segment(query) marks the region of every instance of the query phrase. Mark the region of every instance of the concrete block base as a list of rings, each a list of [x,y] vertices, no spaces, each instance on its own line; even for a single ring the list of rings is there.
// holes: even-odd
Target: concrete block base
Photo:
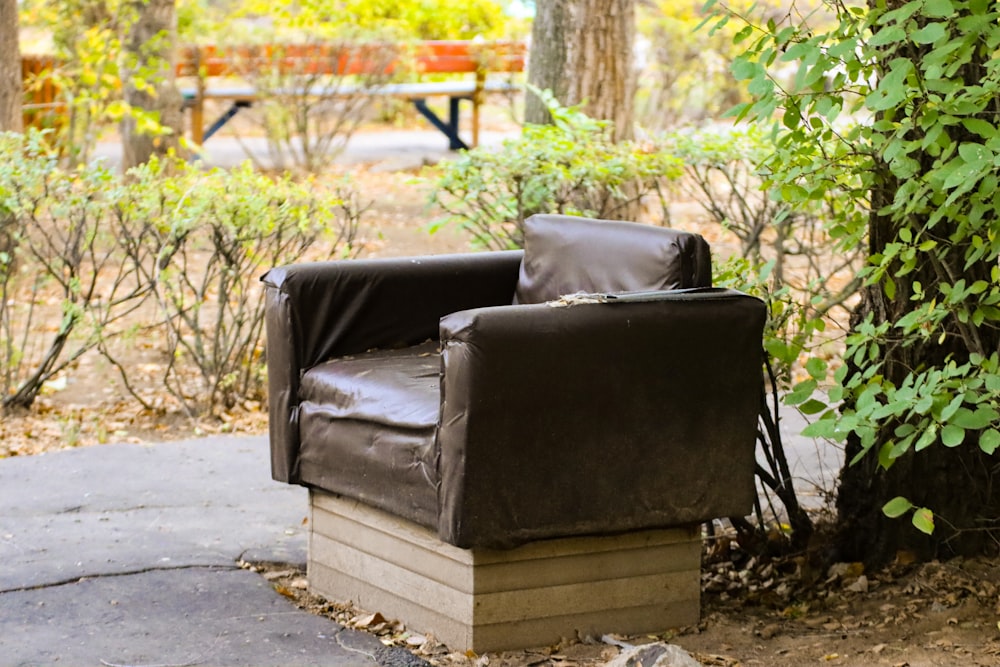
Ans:
[[[464,550],[442,542],[427,529],[354,501],[312,490],[308,578],[313,591],[331,600],[350,601],[363,609],[404,621],[411,630],[433,635],[454,650],[483,652],[551,645],[564,638],[609,633],[633,634],[655,632],[698,622],[700,611],[700,534],[697,526],[607,536],[538,541],[510,550]]]

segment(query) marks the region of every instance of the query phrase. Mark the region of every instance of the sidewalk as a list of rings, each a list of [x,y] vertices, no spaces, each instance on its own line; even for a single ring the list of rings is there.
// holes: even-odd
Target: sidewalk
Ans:
[[[237,560],[305,563],[307,501],[304,489],[270,481],[267,437],[217,437],[152,445],[108,445],[0,461],[0,666],[19,665],[302,665],[360,667],[427,664],[402,649],[384,647],[375,637],[343,628],[332,621],[296,609],[260,575],[238,568]]]
[[[383,130],[356,132],[349,140],[334,162],[341,165],[365,164],[383,171],[411,170],[457,156],[456,152],[449,150],[447,137],[435,130],[400,130],[387,129]],[[266,166],[272,164],[268,154],[267,140],[262,137],[247,137],[240,139],[227,132],[221,132],[204,143],[202,156],[206,165],[228,168],[232,168],[251,158]],[[98,144],[95,155],[108,160],[110,164],[117,165],[121,163],[122,147],[119,141],[109,141]],[[485,131],[481,132],[480,145],[488,147],[499,147],[505,139],[516,136],[516,132]]]

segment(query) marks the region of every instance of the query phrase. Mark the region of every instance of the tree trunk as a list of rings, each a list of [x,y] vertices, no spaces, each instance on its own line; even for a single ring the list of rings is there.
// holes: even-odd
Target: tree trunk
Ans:
[[[174,0],[137,0],[131,5],[138,14],[127,41],[126,65],[123,69],[125,101],[137,109],[159,112],[160,125],[172,130],[171,135],[155,136],[141,131],[133,117],[125,116],[120,127],[123,148],[123,169],[147,162],[153,154],[164,155],[171,149],[177,150],[182,129],[182,100],[176,85],[174,54],[176,39],[176,17]],[[151,83],[153,91],[138,89],[133,83],[133,78],[138,76]]]
[[[534,21],[528,76],[528,82],[542,90],[551,90],[561,105],[572,106],[585,102],[584,109],[591,117],[614,122],[614,140],[631,139],[636,75],[632,54],[635,29],[635,0],[539,0]],[[525,121],[533,123],[545,123],[551,120],[543,103],[535,95],[529,95],[526,102]]]
[[[13,131],[18,132],[22,130],[22,101],[23,89],[19,40],[18,0],[0,0],[0,131]]]
[[[1000,528],[1000,504],[993,477],[997,461],[980,449],[971,430],[961,445],[949,448],[939,441],[918,452],[912,448],[885,470],[878,462],[880,444],[893,441],[897,422],[888,420],[880,425],[876,445],[855,465],[848,464],[862,449],[856,435],[848,439],[846,453],[847,465],[842,469],[837,504],[838,514],[837,557],[842,560],[863,561],[873,566],[889,563],[901,552],[909,552],[920,560],[997,551],[999,545],[990,532]],[[947,240],[947,253],[939,260],[927,260],[906,278],[891,298],[880,284],[867,286],[852,317],[851,327],[854,332],[870,316],[874,325],[898,320],[923,306],[927,300],[940,297],[939,285],[961,275],[969,284],[981,279],[991,284],[995,262],[980,261],[967,265],[966,255],[972,242],[968,234],[957,233],[962,220],[948,220],[935,225],[932,237]],[[1000,348],[1000,334],[994,326],[974,328],[953,316],[943,324],[945,337],[935,336],[931,341],[903,341],[894,328],[880,343],[881,376],[899,388],[907,376],[923,369],[942,368],[950,358],[959,365],[969,361],[972,351],[987,355]],[[899,183],[884,163],[877,165],[869,221],[869,257],[882,255],[890,244],[898,243],[903,225],[916,234],[928,222],[916,215],[902,221],[882,212],[891,208]],[[933,536],[917,531],[906,518],[890,519],[881,511],[884,504],[897,496],[904,496],[916,506],[932,508],[936,517]],[[978,85],[988,73],[984,65],[993,53],[981,48],[978,61],[967,63],[958,74],[967,86]],[[959,123],[947,128],[954,144],[983,141]],[[917,64],[933,47],[909,44],[906,56]],[[979,115],[992,124],[1000,110],[1000,100],[996,100]],[[923,171],[930,170],[936,157],[928,152],[916,155]],[[914,299],[908,286],[920,281],[926,300]],[[924,132],[914,129],[909,136],[918,145]],[[888,9],[901,6],[906,0],[890,0]],[[864,371],[849,361],[850,375]]]
[[[920,560],[978,554],[997,547],[988,531],[999,527],[1000,503],[993,490],[993,472],[997,463],[972,441],[951,449],[939,441],[918,453],[912,449],[886,470],[879,465],[877,444],[856,465],[846,465],[841,472],[838,496],[838,558],[878,566],[891,562],[900,552],[908,552]],[[948,355],[960,365],[970,358],[956,331],[950,331],[947,340],[905,346],[893,345],[891,339],[882,346],[885,379],[899,386],[913,369],[943,366]],[[922,304],[911,300],[909,290],[900,289],[891,300],[879,286],[869,286],[862,292],[862,300],[852,316],[852,330],[871,315],[874,324],[889,321],[894,322]],[[934,535],[927,535],[915,529],[906,518],[891,519],[882,512],[882,506],[896,496],[904,496],[917,506],[932,508],[936,518]],[[873,212],[869,221],[870,255],[883,252],[887,244],[897,239],[891,219]],[[937,295],[938,276],[927,263],[907,280],[921,282],[930,298]],[[968,282],[990,278],[990,266],[983,263],[969,267],[964,274]],[[889,187],[872,198],[874,212],[891,202],[895,183],[887,178]],[[890,441],[898,423],[890,421],[881,425],[878,443]],[[850,437],[845,451],[848,463],[862,450],[857,436]],[[985,328],[980,332],[990,349],[997,350],[998,338]],[[956,246],[952,252],[953,264],[963,267],[965,247]],[[935,230],[947,239],[949,232],[939,227]]]

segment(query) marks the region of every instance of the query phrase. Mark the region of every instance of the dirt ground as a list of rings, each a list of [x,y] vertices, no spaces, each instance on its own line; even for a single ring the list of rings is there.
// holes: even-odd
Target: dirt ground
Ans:
[[[704,666],[787,667],[820,664],[859,667],[873,665],[893,667],[969,666],[980,667],[1000,665],[1000,572],[993,561],[982,559],[958,559],[946,563],[904,564],[905,559],[885,571],[865,574],[859,564],[836,564],[814,581],[792,560],[735,569],[728,560],[703,567],[702,620],[697,626],[669,629],[658,635],[573,638],[557,646],[479,656],[453,652],[430,636],[410,631],[400,622],[309,594],[306,574],[283,565],[249,565],[273,582],[274,588],[301,607],[378,636],[385,644],[403,646],[440,667],[600,666],[618,655],[622,646],[661,641],[681,646]]]
[[[943,665],[1000,666],[1000,570],[989,560],[956,560],[945,563],[913,564],[903,555],[895,566],[883,572],[864,572],[859,564],[841,564],[816,572],[802,559],[745,563],[736,552],[719,553],[719,545],[710,545],[703,576],[702,621],[695,627],[668,629],[658,636],[604,638],[629,644],[663,640],[680,645],[705,665],[785,667],[814,664],[919,667]],[[131,403],[106,366],[86,359],[52,385],[30,414],[5,417],[0,424],[0,456],[28,455],[56,449],[125,441],[155,441],[193,437],[207,432],[266,433],[266,415],[261,405],[249,403],[217,420],[193,422],[176,413],[141,410]],[[402,625],[375,613],[352,609],[309,595],[305,575],[284,565],[249,565],[271,580],[276,589],[306,608],[378,635],[383,641],[405,646],[440,666],[531,665],[600,665],[619,653],[619,646],[599,638],[577,638],[563,645],[513,653],[470,656],[453,653],[430,638],[408,632]],[[415,182],[416,172],[393,172],[372,165],[354,171],[353,178],[363,197],[371,201],[365,256],[376,257],[467,251],[467,240],[459,230],[447,227],[431,237],[424,228],[435,215],[426,205],[426,186]],[[717,245],[725,242],[717,228],[701,227],[693,216],[689,221]],[[154,349],[136,351],[155,364]]]

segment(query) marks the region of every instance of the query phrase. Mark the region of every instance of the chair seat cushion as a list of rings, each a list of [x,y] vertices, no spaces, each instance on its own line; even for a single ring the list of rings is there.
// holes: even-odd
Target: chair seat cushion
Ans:
[[[353,498],[429,527],[436,527],[438,482],[435,441],[440,405],[440,359],[436,342],[404,349],[377,351],[330,360],[309,370],[302,377],[298,418],[300,433],[300,476],[305,484]]]
[[[436,426],[439,416],[440,356],[435,342],[396,350],[381,350],[338,358],[319,365],[306,372],[302,379],[300,393],[302,400],[327,405],[333,416],[407,428],[424,428]]]

